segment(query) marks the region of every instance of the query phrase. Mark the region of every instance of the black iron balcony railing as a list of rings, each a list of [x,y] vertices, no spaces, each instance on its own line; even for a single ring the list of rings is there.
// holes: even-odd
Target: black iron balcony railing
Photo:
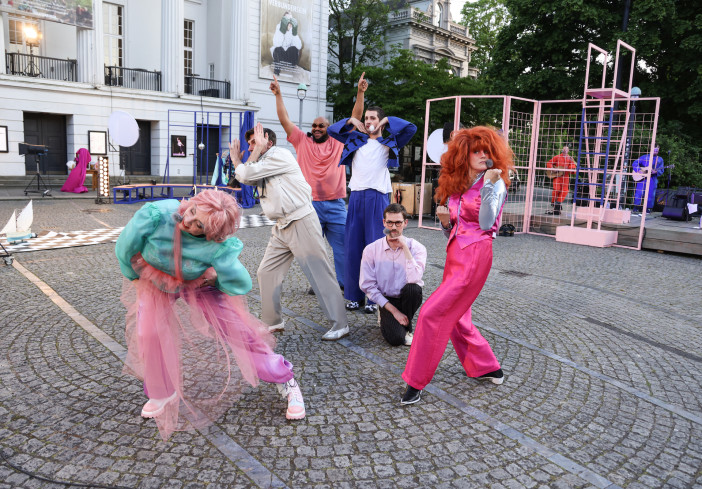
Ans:
[[[51,79],[65,81],[77,81],[77,64],[76,60],[66,59],[60,59],[21,53],[6,53],[7,74]]]
[[[194,75],[185,75],[185,93],[190,94],[219,98],[230,99],[230,82],[210,79],[200,78]]]
[[[105,85],[146,90],[161,91],[161,73],[157,71],[150,71],[142,69],[136,69],[113,66],[104,66],[105,80]]]

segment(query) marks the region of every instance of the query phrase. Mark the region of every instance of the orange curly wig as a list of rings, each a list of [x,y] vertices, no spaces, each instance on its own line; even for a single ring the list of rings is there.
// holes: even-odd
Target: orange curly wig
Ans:
[[[514,168],[513,161],[513,153],[506,141],[495,129],[484,126],[477,126],[472,128],[460,130],[454,133],[448,144],[448,150],[441,157],[441,169],[438,181],[438,185],[435,195],[435,201],[442,206],[451,195],[464,193],[478,174],[470,167],[469,160],[470,153],[476,151],[485,151],[494,164],[492,168],[502,170],[501,178],[509,188],[510,183],[509,170]]]

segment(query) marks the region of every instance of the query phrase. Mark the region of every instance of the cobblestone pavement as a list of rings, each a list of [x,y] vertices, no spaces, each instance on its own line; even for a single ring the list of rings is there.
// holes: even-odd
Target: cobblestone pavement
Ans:
[[[409,348],[388,346],[382,339],[373,314],[349,313],[352,335],[335,344],[319,341],[328,324],[300,269],[294,264],[284,284],[285,331],[278,334],[277,351],[293,362],[307,404],[307,418],[300,423],[285,420],[285,403],[271,384],[252,389],[210,429],[177,435],[162,443],[153,422],[138,415],[145,400],[140,383],[122,374],[120,357],[124,352],[124,312],[119,300],[122,281],[111,244],[15,254],[15,267],[0,265],[2,303],[0,313],[0,451],[11,464],[46,479],[136,488],[350,487],[563,488],[702,488],[702,262],[699,258],[619,249],[598,249],[559,243],[544,237],[521,235],[494,241],[494,264],[485,288],[474,306],[473,317],[499,357],[507,378],[501,387],[466,378],[451,346],[419,404],[403,408],[398,403],[405,386],[400,377]],[[67,231],[123,226],[138,206],[98,205],[87,200],[35,201],[35,230]],[[443,235],[417,227],[406,232],[426,245],[429,251],[424,297],[440,284],[445,256]],[[271,229],[265,227],[240,230],[245,246],[241,259],[254,277]],[[0,489],[67,487],[25,475],[0,460]],[[253,313],[261,311],[256,284],[248,299]],[[0,202],[0,221],[8,217],[16,203]]]

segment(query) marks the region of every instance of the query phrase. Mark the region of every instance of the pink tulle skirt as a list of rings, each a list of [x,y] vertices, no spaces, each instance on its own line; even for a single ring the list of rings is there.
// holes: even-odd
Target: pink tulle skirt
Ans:
[[[213,287],[201,287],[205,278],[214,275],[212,268],[196,280],[181,281],[147,264],[139,254],[131,262],[140,279],[135,281],[124,280],[122,300],[127,309],[126,324],[126,338],[128,350],[123,371],[143,380],[145,392],[150,399],[166,399],[176,392],[176,399],[168,404],[163,414],[155,418],[160,433],[164,441],[175,431],[201,428],[212,423],[231,407],[246,386],[256,386],[259,380],[275,383],[285,383],[293,377],[292,364],[272,351],[275,342],[266,325],[250,314],[245,298],[241,296],[229,296]]]

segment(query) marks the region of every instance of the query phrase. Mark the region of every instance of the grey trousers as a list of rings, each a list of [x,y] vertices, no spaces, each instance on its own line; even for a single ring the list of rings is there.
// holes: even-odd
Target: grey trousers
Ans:
[[[282,322],[282,310],[280,301],[283,280],[295,258],[312,286],[323,311],[332,323],[332,331],[347,327],[347,321],[343,298],[326,252],[320,224],[317,215],[313,212],[302,218],[293,222],[283,229],[273,226],[272,234],[257,273],[262,302],[262,321],[271,326]]]

